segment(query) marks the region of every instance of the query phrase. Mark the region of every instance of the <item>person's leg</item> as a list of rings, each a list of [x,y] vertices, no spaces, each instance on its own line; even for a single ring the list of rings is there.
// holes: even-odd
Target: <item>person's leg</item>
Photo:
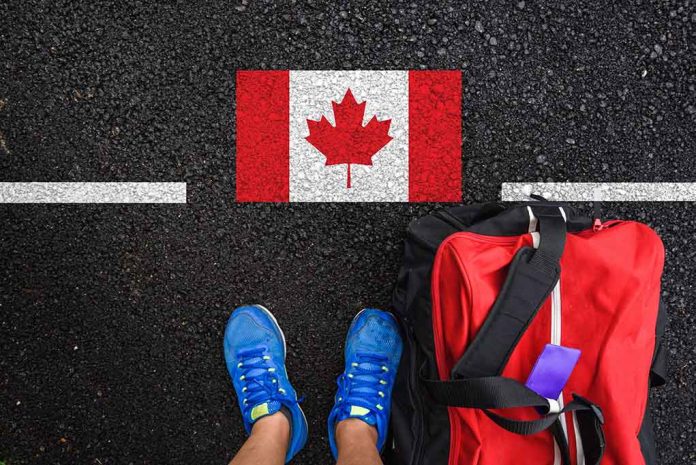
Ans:
[[[242,447],[237,453],[230,463],[230,465],[284,465],[288,445],[290,438],[290,424],[286,416],[281,412],[276,412],[275,414],[266,416],[256,421],[252,428],[251,434]]]
[[[403,347],[398,327],[395,320],[391,314],[375,309],[365,309],[355,317],[348,331],[345,349],[345,370],[338,379],[338,390],[333,407],[328,419],[329,439],[332,452],[340,465],[350,465],[354,464],[375,465],[381,464],[380,453],[384,446],[388,430],[392,390]]]
[[[307,441],[307,422],[298,402],[297,395],[289,381],[285,366],[286,349],[284,336],[273,315],[261,305],[251,305],[237,308],[229,318],[224,337],[224,352],[227,368],[233,383],[245,428],[250,436],[230,463],[236,465],[279,465],[291,460]]]
[[[382,465],[383,463],[378,450],[376,446],[378,438],[377,429],[361,420],[356,418],[349,418],[337,423],[335,430],[335,434],[338,453],[337,465]]]

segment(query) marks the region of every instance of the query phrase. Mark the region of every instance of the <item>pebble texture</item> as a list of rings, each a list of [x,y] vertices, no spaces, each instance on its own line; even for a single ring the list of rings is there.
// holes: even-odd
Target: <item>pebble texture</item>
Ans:
[[[297,464],[330,463],[325,422],[341,363],[343,337],[352,316],[364,305],[387,306],[397,271],[406,224],[438,206],[398,204],[234,204],[234,69],[385,69],[454,68],[463,70],[464,201],[496,200],[503,182],[695,181],[696,16],[693,1],[569,2],[361,2],[181,1],[159,4],[142,1],[11,1],[0,3],[0,181],[130,181],[189,182],[187,205],[1,205],[0,219],[0,459],[12,464],[157,464],[224,463],[245,438],[223,363],[221,341],[224,324],[233,305],[261,301],[276,313],[289,341],[288,367],[297,389],[303,394],[310,427],[310,444],[298,457]],[[696,464],[695,268],[693,204],[617,203],[605,205],[605,216],[631,218],[652,224],[663,237],[668,255],[663,294],[671,314],[666,341],[670,359],[670,383],[653,394],[660,465]]]

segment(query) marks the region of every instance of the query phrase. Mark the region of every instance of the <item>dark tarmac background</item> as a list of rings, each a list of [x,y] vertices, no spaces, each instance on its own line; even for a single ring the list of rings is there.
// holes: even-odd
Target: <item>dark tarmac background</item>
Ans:
[[[325,421],[342,364],[342,339],[352,316],[364,305],[387,306],[400,259],[401,243],[407,223],[439,205],[377,204],[234,204],[234,70],[239,69],[462,69],[464,74],[463,120],[464,196],[466,202],[495,200],[503,181],[696,181],[696,8],[693,1],[571,2],[362,2],[179,1],[156,4],[144,1],[0,1],[0,181],[187,181],[188,205],[0,205],[0,459],[9,464],[222,464],[245,438],[220,351],[222,332],[230,310],[238,304],[260,301],[276,313],[289,341],[288,366],[310,421],[310,442],[295,463],[329,463]],[[694,237],[696,226],[693,204],[607,204],[607,215],[643,220],[658,229],[668,250],[663,292],[671,313],[666,341],[671,356],[669,385],[653,394],[660,464],[696,464],[695,288]]]

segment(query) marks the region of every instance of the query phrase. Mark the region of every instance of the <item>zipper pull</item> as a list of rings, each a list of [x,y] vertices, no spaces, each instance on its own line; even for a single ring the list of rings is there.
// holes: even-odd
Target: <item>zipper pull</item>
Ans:
[[[593,201],[594,220],[593,227],[593,231],[598,232],[596,231],[601,231],[604,227],[601,220],[601,202],[597,201]]]

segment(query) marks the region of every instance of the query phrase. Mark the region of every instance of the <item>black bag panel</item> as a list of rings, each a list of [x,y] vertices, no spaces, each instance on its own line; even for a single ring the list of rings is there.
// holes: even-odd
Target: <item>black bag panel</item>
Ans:
[[[413,358],[412,351],[416,348],[407,340],[411,338],[406,336],[404,327],[401,328],[404,335],[404,347],[392,394],[390,439],[387,440],[387,447],[383,454],[386,461],[391,464],[410,464],[414,451],[415,438],[418,434],[419,427],[416,408],[419,400],[414,398],[411,383],[409,379],[411,372],[410,366]]]
[[[450,225],[430,215],[423,218],[412,221],[408,228],[403,253],[403,261],[392,296],[392,305],[396,311],[408,324],[412,313],[413,303],[416,297],[424,286],[430,289],[430,283],[422,281],[429,275],[437,248],[442,240],[457,230]]]
[[[650,388],[662,386],[666,383],[667,375],[667,356],[666,351],[663,345],[663,337],[667,321],[667,313],[665,303],[660,299],[658,314],[656,324],[656,333],[655,348],[650,373],[649,383]],[[656,445],[652,419],[650,394],[648,393],[644,415],[638,437],[642,453],[644,457],[646,465],[657,465]]]
[[[666,307],[663,301],[661,299],[659,306],[658,315],[656,325],[656,335],[655,350],[651,367],[650,378],[650,387],[658,387],[663,385],[666,383],[667,375],[667,354],[663,344],[663,337],[667,321],[667,316]]]
[[[404,341],[404,349],[392,396],[391,428],[392,434],[391,446],[384,453],[385,463],[395,465],[418,465],[422,464],[447,465],[449,458],[449,417],[446,407],[433,404],[424,392],[418,381],[419,366],[425,363],[430,374],[437,375],[435,360],[431,313],[430,279],[433,260],[439,243],[456,230],[453,225],[428,215],[424,220],[417,220],[412,223],[404,250],[404,260],[392,298],[394,312],[400,324]]]
[[[428,353],[432,354],[434,347],[432,329],[430,301],[430,277],[432,262],[434,258],[434,252],[420,244],[407,241],[404,252],[404,264],[400,270],[397,284],[393,292],[392,305],[395,314],[409,333],[414,333],[418,342]]]
[[[384,452],[385,463],[389,465],[418,465],[422,464],[447,465],[449,458],[449,442],[450,438],[449,419],[447,408],[433,403],[423,390],[418,380],[418,366],[428,362],[428,358],[423,355],[411,334],[406,333],[407,328],[403,327],[404,337],[404,349],[392,396],[392,404],[391,423],[392,437],[388,444],[392,445]]]
[[[640,445],[642,454],[645,460],[645,465],[657,465],[657,458],[651,410],[651,404],[649,394],[646,403],[646,408],[638,438]]]

